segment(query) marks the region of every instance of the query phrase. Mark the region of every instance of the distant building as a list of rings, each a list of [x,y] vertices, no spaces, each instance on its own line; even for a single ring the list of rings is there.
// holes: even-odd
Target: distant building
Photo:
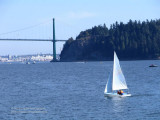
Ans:
[[[8,60],[11,60],[12,58],[12,56],[10,55],[8,55]]]

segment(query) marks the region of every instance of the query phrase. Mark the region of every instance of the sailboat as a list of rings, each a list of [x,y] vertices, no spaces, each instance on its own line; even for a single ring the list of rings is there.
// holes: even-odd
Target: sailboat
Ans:
[[[119,62],[119,60],[115,52],[114,53],[114,57],[113,70],[110,75],[108,79],[108,81],[105,88],[104,95],[107,96],[111,97],[116,96],[121,96],[119,97],[127,96],[131,96],[131,94],[129,94],[129,92],[128,88],[126,83],[125,78],[122,72]],[[127,93],[124,93],[121,95],[116,92],[120,90],[123,90],[128,91]]]

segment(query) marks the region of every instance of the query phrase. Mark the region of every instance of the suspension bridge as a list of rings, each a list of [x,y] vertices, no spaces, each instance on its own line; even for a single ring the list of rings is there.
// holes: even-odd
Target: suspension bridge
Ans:
[[[0,41],[39,41],[52,42],[53,48],[53,60],[50,62],[57,62],[58,60],[56,58],[56,42],[65,42],[68,40],[60,40],[62,39],[59,40],[55,39],[55,20],[53,17],[53,39],[38,39],[32,38],[34,39],[29,38],[31,39],[26,39],[24,38],[20,39],[16,38],[18,39],[14,38],[0,38]]]

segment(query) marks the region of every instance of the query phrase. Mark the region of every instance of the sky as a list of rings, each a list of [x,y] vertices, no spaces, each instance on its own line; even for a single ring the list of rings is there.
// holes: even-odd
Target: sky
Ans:
[[[105,23],[109,29],[111,24],[115,23],[116,21],[126,23],[130,20],[138,20],[142,21],[154,19],[160,19],[160,0],[0,0],[0,38],[25,38],[48,39],[52,39],[52,19],[55,18],[56,39],[61,39],[66,40],[71,37],[76,38],[80,32],[93,27],[97,25],[102,25]],[[4,41],[0,41],[0,55],[20,55],[46,53],[52,53],[53,48],[52,47],[52,42],[34,42]],[[56,48],[58,55],[63,48],[64,42],[56,42],[57,48]],[[18,32],[12,32],[16,30]]]

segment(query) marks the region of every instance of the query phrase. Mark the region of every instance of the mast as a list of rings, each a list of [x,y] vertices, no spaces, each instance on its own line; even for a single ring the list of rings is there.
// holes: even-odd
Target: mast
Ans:
[[[115,50],[114,52],[114,56],[113,67],[113,71],[112,84],[112,93],[113,91],[113,85],[114,73],[114,66],[115,62],[114,64],[115,60]]]

